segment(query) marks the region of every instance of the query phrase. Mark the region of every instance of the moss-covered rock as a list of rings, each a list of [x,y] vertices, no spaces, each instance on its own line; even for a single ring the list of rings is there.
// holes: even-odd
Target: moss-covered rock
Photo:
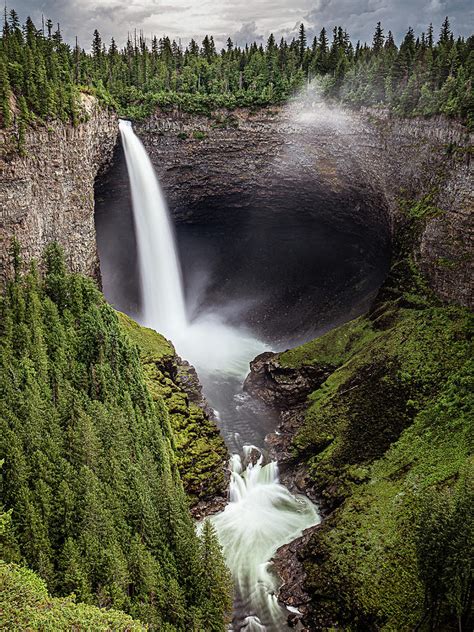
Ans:
[[[311,606],[307,611],[306,622],[310,630],[334,629],[387,631],[471,629],[472,621],[469,605],[474,541],[474,462],[471,455],[474,444],[472,336],[473,314],[467,309],[441,303],[429,290],[408,253],[398,258],[370,313],[337,328],[313,342],[272,357],[273,364],[304,374],[308,367],[334,367],[326,379],[313,390],[304,406],[283,414],[282,434],[288,424],[296,425],[289,448],[295,472],[305,468],[307,490],[319,497],[327,519],[303,540],[298,553]]]
[[[194,369],[180,359],[176,354],[173,345],[160,334],[151,329],[142,327],[125,314],[119,313],[120,323],[131,339],[138,347],[147,385],[156,403],[162,401],[167,409],[180,475],[192,506],[201,501],[219,501],[226,497],[228,452],[223,439],[215,422],[211,417],[201,393]]]

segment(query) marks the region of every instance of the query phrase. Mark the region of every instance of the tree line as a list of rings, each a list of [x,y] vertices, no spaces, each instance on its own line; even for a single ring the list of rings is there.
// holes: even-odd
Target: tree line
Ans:
[[[119,48],[114,39],[105,44],[98,30],[94,31],[91,48],[88,53],[76,43],[73,47],[63,41],[60,28],[48,20],[38,29],[29,17],[22,27],[16,12],[5,10],[3,31],[0,41],[0,90],[2,126],[8,127],[16,120],[19,125],[59,118],[77,123],[81,116],[79,101],[81,91],[92,92],[123,116],[139,118],[148,115],[158,106],[165,108],[177,107],[193,113],[209,113],[213,108],[258,107],[285,102],[313,81],[317,81],[324,96],[355,106],[387,105],[401,115],[430,115],[440,113],[474,123],[474,100],[472,86],[474,66],[474,36],[455,38],[447,17],[436,37],[432,25],[418,37],[410,27],[398,47],[391,32],[385,33],[381,23],[377,24],[371,45],[358,42],[354,47],[347,30],[336,26],[331,34],[323,27],[318,36],[308,43],[305,26],[301,23],[298,36],[288,42],[283,38],[278,42],[270,35],[265,46],[254,43],[243,47],[235,46],[230,37],[222,50],[217,50],[213,37],[206,35],[200,45],[193,39],[185,48],[167,37],[146,39],[141,32],[130,35],[124,48]]]
[[[283,37],[278,44],[271,34],[265,46],[253,44],[237,48],[229,37],[225,49],[217,51],[213,36],[206,36],[200,45],[193,39],[185,49],[167,37],[147,41],[141,33],[129,39],[123,49],[118,48],[113,38],[107,47],[96,29],[90,52],[63,42],[59,25],[55,30],[49,19],[43,29],[37,29],[29,17],[22,28],[14,9],[5,19],[0,50],[0,81],[4,125],[8,126],[12,116],[12,92],[17,97],[19,110],[23,118],[58,118],[77,120],[79,110],[77,102],[80,89],[91,89],[125,116],[138,117],[148,114],[156,107],[178,106],[191,112],[207,112],[214,107],[263,106],[286,101],[308,82],[319,77],[324,95],[355,105],[387,104],[403,115],[442,113],[467,119],[473,116],[472,78],[474,65],[474,37],[455,39],[446,17],[436,43],[432,25],[418,38],[411,27],[398,48],[390,31],[386,37],[382,27],[378,22],[371,46],[358,42],[354,48],[347,32],[340,27],[334,28],[331,42],[325,27],[309,46],[304,25],[300,25],[299,36],[288,43]]]
[[[10,525],[0,533],[1,556],[4,561],[27,565],[45,580],[52,594],[64,596],[73,593],[81,602],[125,611],[155,629],[167,632],[201,630],[223,632],[232,603],[230,578],[213,527],[206,523],[201,537],[197,535],[178,472],[168,414],[162,401],[154,402],[146,386],[137,349],[121,329],[117,315],[107,303],[91,279],[67,273],[61,251],[54,243],[45,253],[44,274],[40,274],[34,266],[23,273],[17,245],[13,247],[14,276],[8,284],[0,304],[0,457],[4,461],[1,479],[2,504]]]

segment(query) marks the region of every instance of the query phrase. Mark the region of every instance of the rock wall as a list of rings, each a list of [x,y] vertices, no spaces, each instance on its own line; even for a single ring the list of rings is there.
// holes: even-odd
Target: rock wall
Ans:
[[[213,213],[242,208],[252,199],[276,203],[293,195],[301,205],[318,203],[318,197],[323,199],[331,221],[335,223],[348,208],[360,214],[361,225],[371,224],[376,232],[382,230],[384,222],[389,224],[393,235],[406,218],[403,214],[401,200],[430,194],[430,203],[439,210],[436,217],[427,220],[416,250],[416,257],[432,286],[442,299],[473,306],[472,255],[473,236],[472,229],[473,187],[469,153],[472,137],[461,124],[441,118],[424,119],[399,119],[382,110],[365,110],[358,113],[306,103],[284,108],[270,108],[258,111],[238,110],[232,113],[221,111],[210,117],[158,112],[136,128],[150,154],[174,213],[182,221],[191,220],[199,207]],[[225,209],[218,203],[226,200]]]
[[[97,174],[107,163],[111,156],[117,134],[117,117],[99,106],[94,97],[84,96],[83,103],[87,120],[76,127],[58,122],[51,122],[45,127],[27,129],[23,155],[11,147],[11,135],[0,129],[0,282],[4,281],[9,272],[9,245],[13,235],[19,240],[25,260],[40,257],[45,246],[52,241],[58,241],[64,248],[67,261],[72,271],[99,277],[99,271],[94,222],[94,181]]]
[[[366,230],[368,223],[378,235],[388,223],[393,234],[404,219],[399,199],[431,194],[430,203],[440,211],[427,221],[415,252],[419,265],[440,297],[464,305],[473,306],[472,253],[473,247],[472,210],[474,206],[470,152],[472,138],[460,124],[441,118],[403,120],[381,110],[367,110],[357,113],[305,103],[289,107],[258,110],[215,111],[211,117],[158,111],[146,121],[135,124],[158,172],[173,212],[180,221],[190,221],[197,213],[236,212],[260,201],[268,205],[282,206],[292,197],[297,205],[309,206],[323,202],[330,222],[337,223],[348,208],[361,216],[356,218]],[[0,281],[8,272],[8,246],[13,234],[19,239],[26,260],[40,255],[46,243],[57,239],[64,247],[71,270],[98,276],[99,272],[95,239],[93,185],[97,173],[110,160],[117,135],[117,117],[99,107],[93,98],[84,96],[84,106],[89,120],[76,128],[56,122],[26,133],[24,157],[9,149],[9,136],[0,130],[1,155],[0,160]]]

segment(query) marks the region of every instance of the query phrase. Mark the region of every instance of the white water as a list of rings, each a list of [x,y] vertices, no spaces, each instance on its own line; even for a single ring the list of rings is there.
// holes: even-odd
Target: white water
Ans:
[[[264,465],[264,457],[256,446],[244,446],[243,460],[239,455],[233,455],[231,461],[230,502],[222,512],[212,518],[224,550],[226,560],[234,578],[240,602],[238,610],[248,614],[243,620],[235,622],[239,628],[247,631],[268,630],[280,630],[285,624],[285,615],[277,599],[278,582],[269,562],[279,547],[299,537],[305,529],[319,522],[319,516],[314,505],[305,496],[294,496],[279,482],[277,462],[273,461]]]
[[[119,124],[130,182],[136,231],[137,235],[142,296],[143,322],[146,326],[156,328],[167,336],[172,337],[186,328],[186,316],[181,274],[172,227],[169,218],[165,199],[161,190],[152,165],[144,146],[135,134],[130,121],[120,120]]]
[[[130,181],[139,256],[143,306],[142,323],[170,337],[180,354],[195,365],[208,387],[206,394],[211,401],[213,389],[220,388],[217,377],[227,376],[230,382],[238,385],[237,397],[250,360],[266,349],[265,345],[244,330],[229,326],[218,314],[202,314],[192,322],[187,320],[180,266],[166,203],[147,153],[128,121],[120,121],[120,127]],[[315,506],[304,496],[295,497],[279,482],[277,462],[264,463],[264,458],[259,449],[252,446],[243,446],[242,455],[234,454],[231,461],[230,501],[224,511],[212,518],[223,547],[227,563],[234,577],[237,595],[235,629],[248,631],[281,630],[285,625],[285,614],[277,600],[278,581],[271,571],[270,561],[279,547],[298,537],[304,529],[320,521]]]
[[[266,346],[244,330],[228,326],[219,315],[211,313],[202,314],[192,322],[187,320],[181,271],[172,227],[165,199],[148,155],[141,141],[135,134],[130,121],[120,120],[119,124],[130,182],[138,248],[142,298],[141,323],[171,338],[179,353],[192,361],[198,370],[218,372],[226,371],[244,377],[248,369],[248,361],[265,350]]]

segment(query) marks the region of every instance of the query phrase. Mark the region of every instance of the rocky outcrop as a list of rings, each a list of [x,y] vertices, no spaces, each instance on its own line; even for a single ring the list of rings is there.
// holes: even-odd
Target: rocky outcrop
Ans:
[[[250,372],[244,383],[244,390],[263,401],[269,406],[277,407],[279,411],[289,410],[304,403],[308,395],[325,381],[333,371],[334,367],[318,365],[309,365],[296,368],[282,366],[278,359],[279,355],[271,352],[266,352],[256,357],[250,364]]]
[[[272,560],[276,571],[282,582],[279,591],[278,597],[281,602],[297,611],[288,616],[288,623],[289,627],[296,627],[297,624],[301,624],[302,615],[307,615],[310,608],[310,598],[308,594],[303,588],[306,576],[303,564],[304,559],[300,553],[308,544],[312,536],[320,527],[320,525],[316,525],[306,530],[303,535],[278,549],[276,556]],[[309,628],[304,628],[304,632],[309,632]]]
[[[161,335],[153,330],[141,326],[125,314],[118,312],[121,327],[138,347],[146,383],[153,398],[159,407],[165,405],[173,438],[176,461],[193,515],[199,519],[223,509],[227,501],[227,488],[230,473],[228,467],[229,454],[214,418],[214,414],[203,394],[195,369],[177,355],[173,345]]]
[[[40,258],[45,246],[52,241],[57,241],[63,246],[68,264],[72,271],[99,278],[99,271],[94,222],[94,182],[98,172],[106,165],[111,156],[117,134],[117,117],[99,105],[92,96],[83,95],[84,122],[75,127],[58,121],[50,122],[45,126],[29,127],[25,134],[24,148],[20,154],[13,144],[10,131],[0,130],[0,281],[4,280],[9,270],[8,253],[12,236],[18,239],[24,259]]]
[[[428,196],[430,205],[438,211],[428,216],[420,236],[416,254],[419,265],[440,297],[464,305],[473,305],[472,266],[472,209],[474,205],[469,148],[473,139],[462,124],[439,117],[428,119],[401,119],[383,110],[364,110],[355,112],[306,103],[284,108],[273,107],[257,111],[243,110],[215,112],[212,117],[158,112],[145,122],[136,124],[136,128],[150,154],[174,213],[182,221],[193,221],[204,213],[237,213],[252,201],[279,208],[293,198],[301,209],[320,205],[333,224],[343,220],[345,213],[350,212],[362,226],[372,228],[375,240],[383,231],[384,222],[389,224],[392,235],[407,220],[403,201]]]

